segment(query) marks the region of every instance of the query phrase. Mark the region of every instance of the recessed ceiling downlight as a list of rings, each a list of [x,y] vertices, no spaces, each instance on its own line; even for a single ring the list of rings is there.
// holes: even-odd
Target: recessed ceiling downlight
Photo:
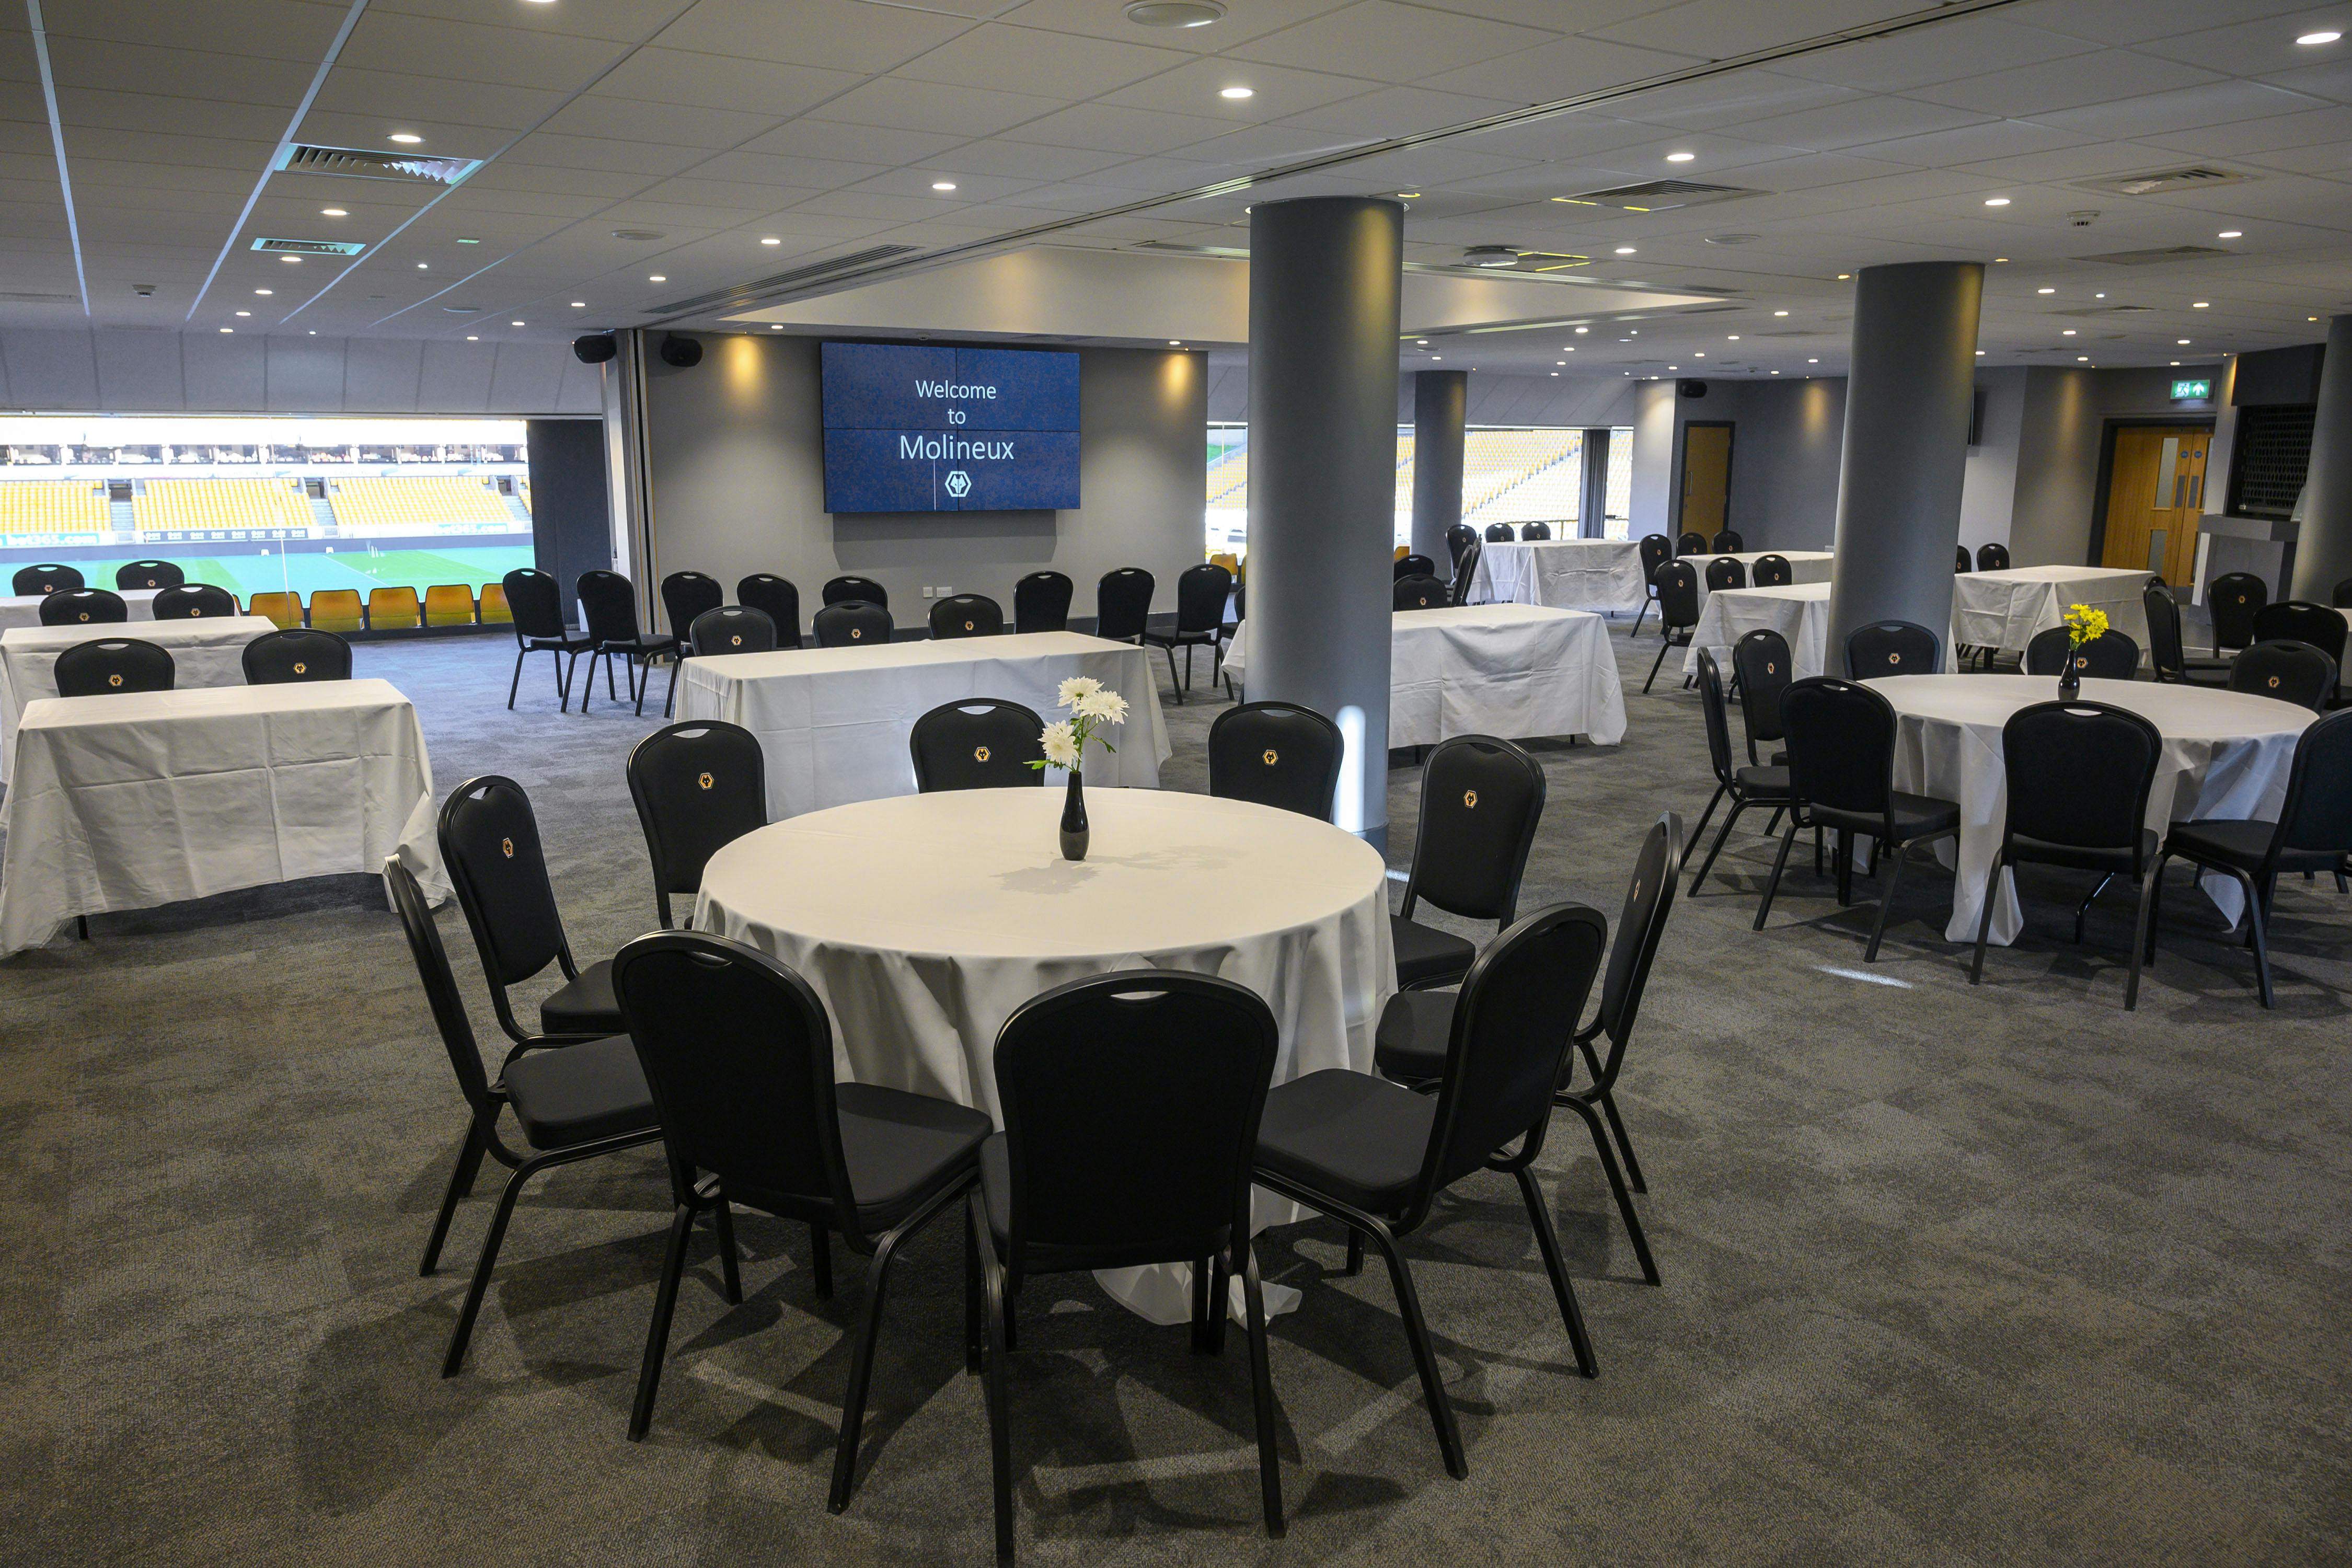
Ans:
[[[1136,0],[1125,7],[1124,14],[1129,20],[1141,26],[1160,28],[1191,28],[1211,25],[1225,15],[1225,7],[1214,0]]]

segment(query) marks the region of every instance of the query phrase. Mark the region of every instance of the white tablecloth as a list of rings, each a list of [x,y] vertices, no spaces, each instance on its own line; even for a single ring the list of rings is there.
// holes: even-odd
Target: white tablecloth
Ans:
[[[2067,607],[2079,602],[2107,613],[2112,628],[2131,637],[2146,655],[2150,644],[2142,594],[2152,574],[2147,570],[2049,565],[1956,574],[1950,645],[1994,648],[2020,657],[2036,632],[2061,625]]]
[[[1638,542],[1630,541],[1571,539],[1549,541],[1486,542],[1469,590],[1472,603],[1515,603],[1559,608],[1607,612],[1637,612],[1647,600]]]
[[[1370,1071],[1375,1025],[1396,982],[1382,857],[1368,845],[1330,825],[1299,815],[1191,793],[1088,788],[1091,852],[1080,864],[1058,857],[1059,788],[964,791],[874,800],[773,824],[719,849],[706,867],[694,924],[771,952],[807,979],[831,1012],[840,1077],[949,1099],[1002,1118],[992,1065],[996,1036],[1013,1009],[1046,989],[1089,975],[1141,967],[1223,975],[1265,998],[1281,1028],[1276,1082],[1329,1068]],[[1189,1271],[1175,1265],[1103,1276],[1118,1298],[1157,1321],[1180,1322],[1190,1313]],[[1294,1211],[1259,1192],[1258,1224],[1285,1223]]]
[[[40,626],[39,610],[46,595],[0,596],[0,630]],[[153,600],[158,589],[112,590],[124,599],[129,618],[132,621],[152,621],[153,617]]]
[[[1894,705],[1899,716],[1894,785],[1899,790],[1958,801],[1963,811],[1953,910],[1945,935],[1950,942],[1974,943],[1987,877],[2005,824],[2006,783],[2001,728],[2017,710],[2058,697],[2055,678],[1990,673],[1886,678],[1868,683]],[[2147,825],[2161,833],[2172,820],[2274,818],[2281,808],[2296,740],[2316,715],[2295,704],[2222,689],[2085,679],[2082,697],[2129,709],[2154,722],[2163,736],[2162,755],[2148,803]],[[2004,874],[1989,940],[2006,946],[2021,930],[2021,917],[2011,878]],[[2225,917],[2235,921],[2243,899],[2229,879],[2208,875],[2201,883]]]
[[[385,858],[398,852],[436,900],[449,890],[435,848],[432,777],[422,731],[410,700],[381,679],[40,700],[27,710],[18,736],[19,769],[0,808],[7,840],[0,877],[0,954],[46,943],[76,916],[148,907],[317,875],[380,871]]]
[[[227,616],[145,622],[133,629],[121,624],[10,629],[0,633],[0,781],[6,781],[13,768],[14,735],[28,703],[58,695],[53,668],[58,654],[79,642],[129,637],[163,647],[174,659],[174,689],[243,686],[242,650],[252,639],[278,628],[265,617]]]
[[[680,672],[677,710],[678,719],[721,719],[741,725],[759,737],[765,753],[769,815],[772,820],[849,803],[915,792],[908,738],[914,721],[934,707],[977,697],[1021,701],[1049,721],[1067,715],[1055,709],[1056,689],[1065,678],[1090,676],[1129,700],[1128,723],[1103,731],[1117,754],[1088,749],[1087,778],[1106,785],[1156,787],[1160,765],[1171,752],[1148,652],[1138,646],[1062,631],[988,637],[901,642],[862,648],[803,649],[689,658]]]
[[[1732,678],[1731,649],[1747,633],[1759,629],[1777,630],[1790,645],[1792,679],[1819,676],[1825,672],[1827,619],[1832,585],[1827,580],[1775,587],[1725,590],[1706,596],[1685,666],[1685,673],[1696,672],[1700,650],[1711,653],[1727,685]]]
[[[1624,737],[1625,718],[1622,686],[1605,621],[1592,613],[1499,603],[1393,614],[1389,745],[1395,747],[1428,745],[1462,734],[1488,734],[1507,738],[1582,734],[1600,744],[1615,744]],[[1236,682],[1246,685],[1248,621],[1243,622],[1224,662]]]

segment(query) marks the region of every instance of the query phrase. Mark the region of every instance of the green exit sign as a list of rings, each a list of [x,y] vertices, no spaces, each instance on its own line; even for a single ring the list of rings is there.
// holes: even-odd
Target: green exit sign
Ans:
[[[2196,401],[2210,401],[2212,389],[2210,379],[2176,379],[2171,384],[2171,400],[2175,402]]]

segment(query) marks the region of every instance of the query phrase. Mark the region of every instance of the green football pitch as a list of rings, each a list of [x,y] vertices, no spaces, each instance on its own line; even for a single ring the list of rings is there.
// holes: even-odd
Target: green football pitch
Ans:
[[[255,593],[292,590],[305,598],[317,590],[412,586],[419,592],[433,584],[461,584],[476,588],[499,582],[507,572],[535,564],[532,548],[527,546],[453,547],[437,550],[371,551],[361,545],[337,552],[204,556],[179,554],[164,556],[182,567],[190,583],[206,583],[224,587],[244,598]],[[88,583],[110,588],[116,568],[134,557],[74,562]]]

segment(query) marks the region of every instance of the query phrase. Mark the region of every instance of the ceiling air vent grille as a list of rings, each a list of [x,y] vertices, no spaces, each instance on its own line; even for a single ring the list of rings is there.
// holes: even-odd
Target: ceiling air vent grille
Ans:
[[[481,167],[481,160],[450,157],[440,157],[299,144],[289,145],[277,165],[281,171],[456,186]]]
[[[1743,188],[1670,179],[1658,180],[1551,198],[1556,202],[1574,205],[1612,207],[1629,212],[1661,211],[1727,200],[1757,193]]]
[[[871,263],[909,254],[919,247],[891,243],[806,265],[768,277],[654,307],[646,313],[664,316],[691,313],[787,289]]]
[[[320,256],[357,256],[365,249],[364,242],[330,241],[263,237],[256,238],[251,248],[256,251]]]
[[[2220,247],[2198,245],[2183,245],[2172,247],[2108,253],[2076,258],[2077,260],[2126,266],[2146,265],[2232,254]]]
[[[2198,165],[2120,176],[2114,176],[2074,182],[2076,187],[2108,194],[2135,196],[2189,189],[2201,189],[2249,182],[2257,176],[2208,166]]]

